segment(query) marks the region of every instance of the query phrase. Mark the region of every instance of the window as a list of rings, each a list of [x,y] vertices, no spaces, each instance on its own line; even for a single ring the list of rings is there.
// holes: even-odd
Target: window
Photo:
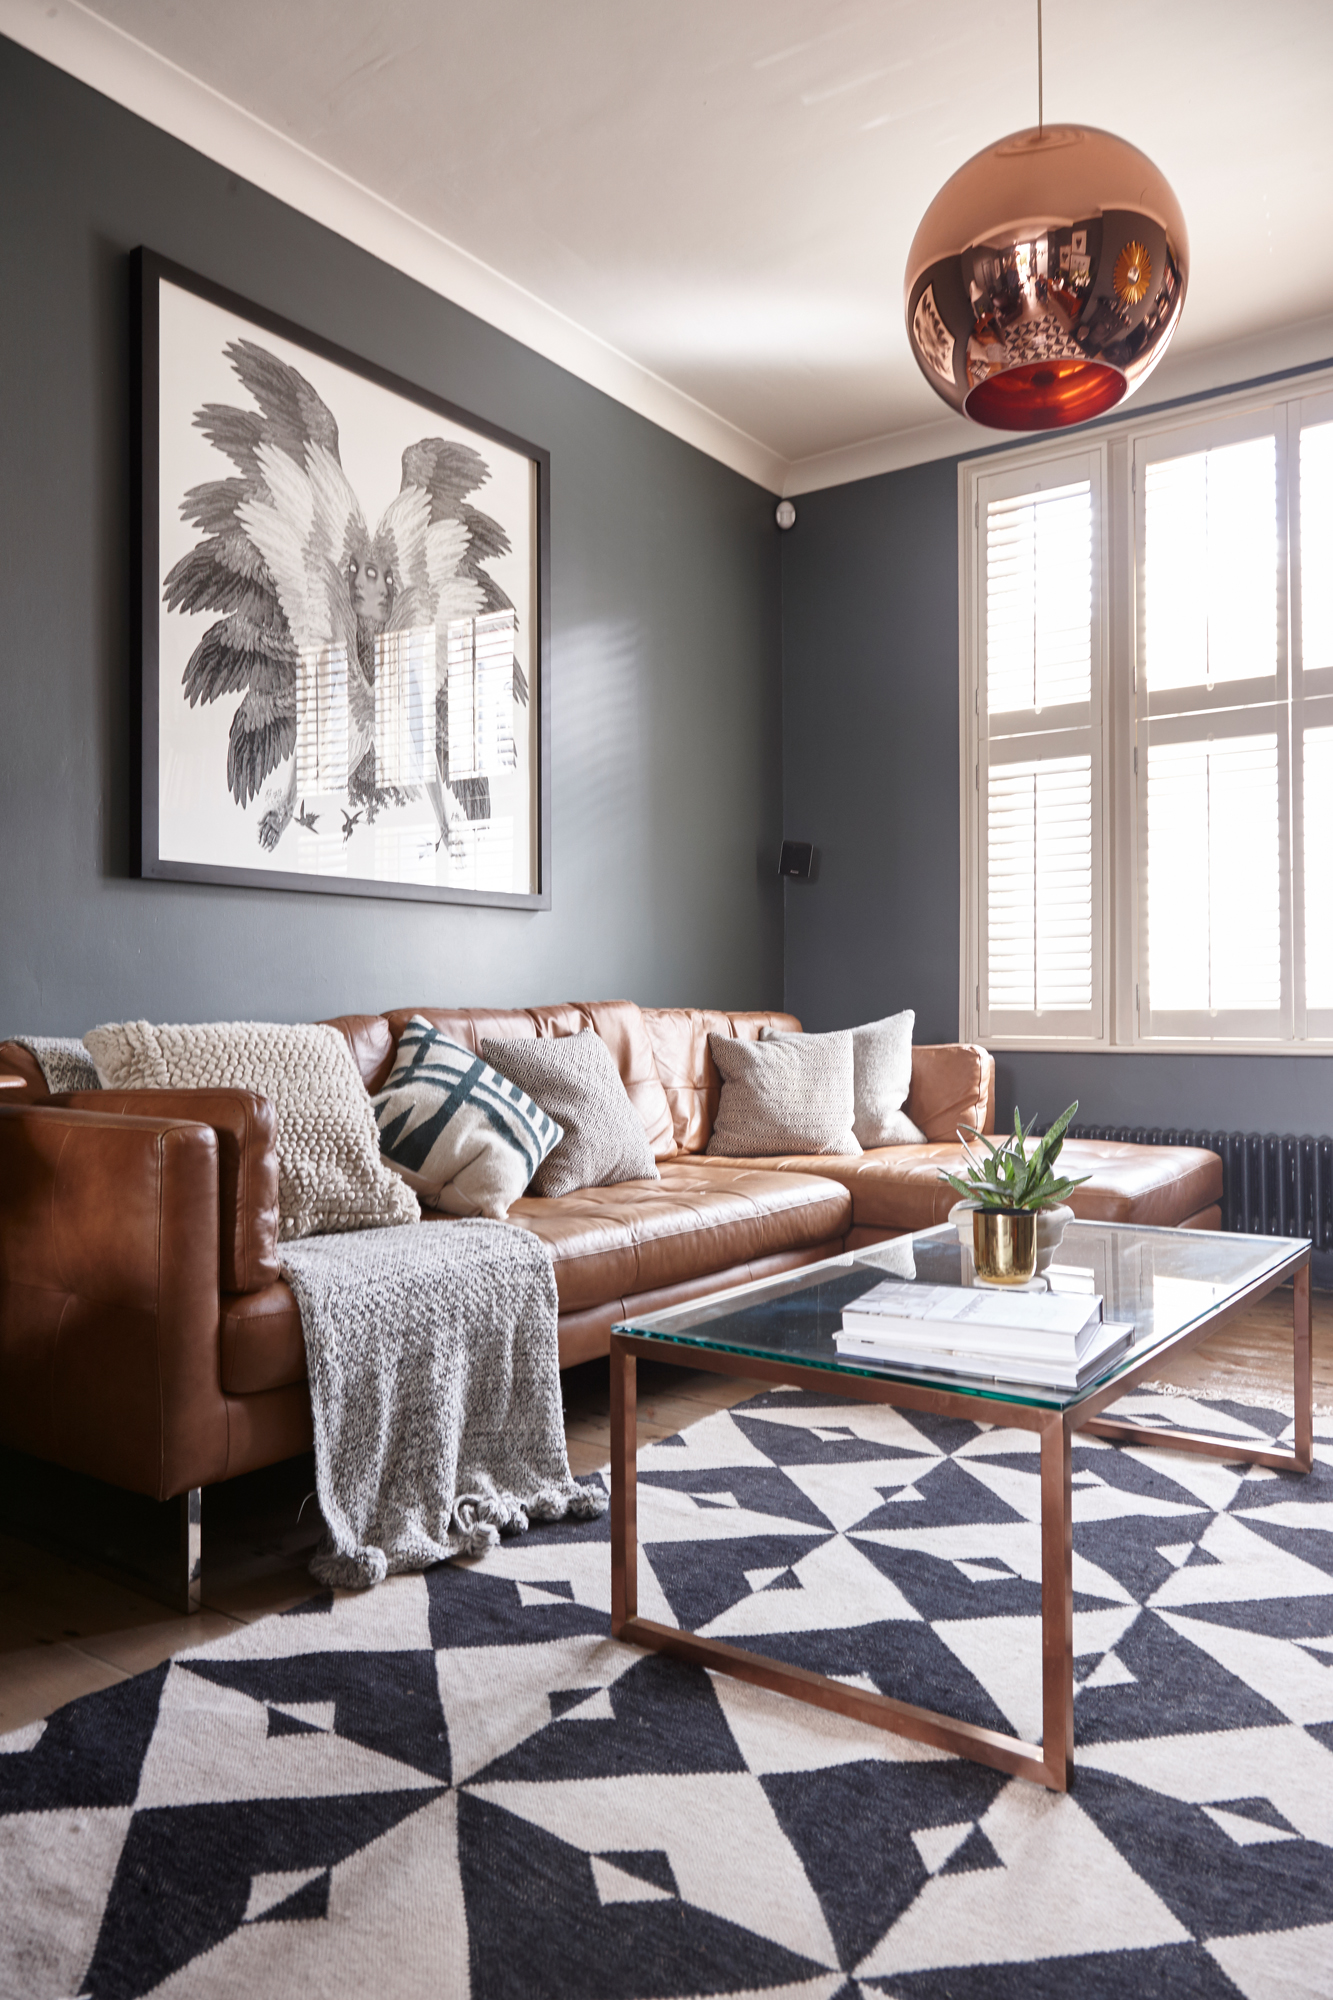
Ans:
[[[1022,450],[962,468],[963,1033],[1014,1046],[1258,1047],[1296,1050],[1333,1044],[1333,392],[1185,413],[1169,422],[1109,427],[1075,449]]]

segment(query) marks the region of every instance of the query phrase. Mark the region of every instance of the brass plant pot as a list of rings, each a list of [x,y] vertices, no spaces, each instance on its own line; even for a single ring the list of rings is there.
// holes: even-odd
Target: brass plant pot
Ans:
[[[1030,1211],[976,1209],[973,1213],[973,1253],[977,1276],[989,1282],[1004,1285],[1023,1285],[1033,1280],[1036,1266],[1036,1212]]]

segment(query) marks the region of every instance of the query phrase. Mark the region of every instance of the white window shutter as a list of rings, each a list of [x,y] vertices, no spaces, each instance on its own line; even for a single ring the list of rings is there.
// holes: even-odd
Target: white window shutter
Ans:
[[[1286,668],[1278,437],[1270,416],[1252,420],[1258,434],[1229,437],[1222,426],[1162,435],[1138,446],[1143,469],[1137,512],[1139,586],[1137,739],[1140,747],[1139,1020],[1144,1040],[1285,1039],[1293,1028],[1290,868],[1288,849],[1289,750],[1284,701]]]
[[[1102,1031],[1101,958],[1101,649],[1098,563],[1102,470],[1098,454],[1064,455],[1025,472],[982,476],[978,481],[981,602],[978,686],[978,982],[981,1033],[1004,1039],[1097,1039]]]

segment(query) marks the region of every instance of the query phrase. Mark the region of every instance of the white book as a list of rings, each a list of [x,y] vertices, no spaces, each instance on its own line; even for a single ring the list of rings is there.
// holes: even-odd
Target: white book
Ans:
[[[917,1350],[930,1353],[965,1346],[968,1351],[1002,1359],[1067,1364],[1080,1360],[1099,1335],[1104,1322],[1100,1317],[1091,1318],[1075,1336],[1052,1337],[1044,1334],[971,1325],[963,1335],[957,1322],[898,1320],[882,1315],[858,1315],[850,1308],[842,1315],[842,1330],[870,1343],[891,1347],[895,1352]]]
[[[848,1305],[843,1312],[843,1328],[866,1335],[879,1331],[951,1348],[963,1344],[982,1350],[1072,1359],[1084,1350],[1103,1317],[1102,1295],[1011,1292],[956,1286],[936,1286],[884,1281]]]
[[[963,1376],[980,1381],[1073,1390],[1095,1379],[1130,1345],[1135,1330],[1131,1324],[1104,1321],[1099,1323],[1096,1337],[1079,1358],[1035,1360],[975,1350],[970,1347],[948,1348],[898,1347],[885,1337],[865,1338],[857,1331],[844,1329],[833,1337],[838,1354],[846,1359],[870,1362],[899,1371]]]

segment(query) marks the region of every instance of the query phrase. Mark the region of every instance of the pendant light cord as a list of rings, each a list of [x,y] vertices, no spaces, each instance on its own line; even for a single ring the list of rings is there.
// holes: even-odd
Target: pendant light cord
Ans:
[[[1042,29],[1042,0],[1037,0],[1038,83],[1039,123],[1039,137],[1044,130],[1043,70]]]

